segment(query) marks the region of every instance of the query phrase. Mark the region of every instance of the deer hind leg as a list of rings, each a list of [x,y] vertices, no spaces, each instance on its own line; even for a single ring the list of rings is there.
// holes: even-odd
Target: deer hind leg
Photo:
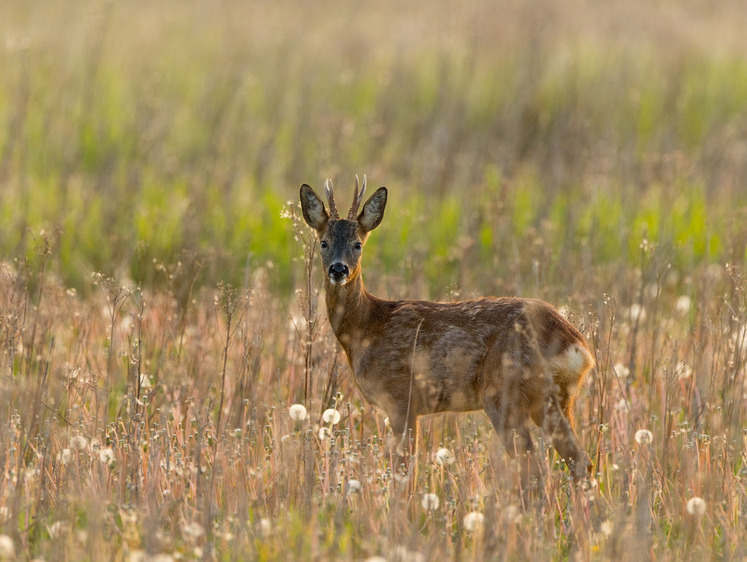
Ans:
[[[559,455],[567,462],[575,479],[581,481],[588,476],[591,469],[591,464],[587,455],[581,446],[574,432],[570,423],[563,410],[570,406],[570,400],[566,400],[565,407],[561,406],[560,399],[555,393],[551,393],[543,404],[533,410],[531,415],[534,422],[547,434],[551,436],[552,442]]]
[[[415,451],[417,431],[417,416],[413,413],[401,412],[398,411],[389,413],[389,420],[392,428],[393,434],[391,441],[389,442],[390,450],[400,456],[408,455],[411,450],[411,446]]]

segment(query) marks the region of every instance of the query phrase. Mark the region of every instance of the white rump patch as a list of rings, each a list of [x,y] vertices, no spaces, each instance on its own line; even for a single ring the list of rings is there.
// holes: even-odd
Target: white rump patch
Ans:
[[[587,349],[582,347],[577,344],[573,344],[565,351],[558,361],[558,365],[562,371],[570,372],[575,374],[579,374],[591,365],[593,365],[593,359]]]

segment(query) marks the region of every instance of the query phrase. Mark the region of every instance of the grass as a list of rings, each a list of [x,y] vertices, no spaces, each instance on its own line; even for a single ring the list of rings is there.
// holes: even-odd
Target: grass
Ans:
[[[559,5],[482,2],[357,6],[338,2],[133,5],[86,1],[17,3],[0,6],[0,385],[0,557],[59,559],[257,559],[549,559],[736,558],[745,557],[745,412],[747,209],[747,63],[740,2],[598,5],[584,0]],[[599,363],[576,401],[576,427],[594,463],[596,485],[590,492],[576,489],[550,451],[543,459],[548,477],[542,494],[517,494],[518,468],[507,460],[483,413],[425,418],[409,466],[395,466],[383,443],[389,433],[382,414],[362,401],[325,319],[313,254],[292,218],[299,184],[334,177],[342,206],[356,172],[391,188],[387,216],[366,247],[364,265],[367,288],[390,298],[463,298],[483,294],[516,294],[547,299],[565,310],[590,341]],[[291,403],[305,403],[309,417],[294,422],[287,411]],[[322,422],[327,407],[340,410],[339,424]],[[438,464],[441,447],[454,453],[453,464]],[[436,494],[438,508],[425,510],[424,494]],[[482,526],[470,527],[472,511],[484,515]],[[640,429],[651,431],[651,443],[635,440]],[[704,513],[694,512],[692,498],[704,499]]]

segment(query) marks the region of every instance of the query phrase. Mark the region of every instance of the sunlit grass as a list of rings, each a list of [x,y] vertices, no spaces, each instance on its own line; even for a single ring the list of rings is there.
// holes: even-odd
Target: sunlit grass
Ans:
[[[744,557],[747,305],[743,272],[747,255],[747,57],[744,3],[621,4],[484,2],[360,5],[320,3],[124,4],[84,2],[11,3],[0,6],[0,547],[0,558],[89,559],[369,559],[612,559]],[[587,335],[598,361],[576,404],[576,428],[596,470],[593,489],[578,490],[552,454],[543,457],[545,486],[522,496],[518,468],[506,458],[483,413],[424,418],[410,462],[396,467],[384,444],[390,432],[382,414],[363,401],[326,322],[316,274],[309,281],[291,216],[300,183],[333,178],[343,205],[356,172],[391,189],[386,217],[365,248],[365,286],[381,297],[450,299],[489,294],[540,297],[555,303]]]

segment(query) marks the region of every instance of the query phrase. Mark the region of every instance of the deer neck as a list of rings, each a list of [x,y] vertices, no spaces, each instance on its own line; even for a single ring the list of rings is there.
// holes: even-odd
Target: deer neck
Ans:
[[[333,331],[351,360],[361,342],[365,328],[368,324],[371,313],[372,303],[371,295],[364,288],[360,273],[355,278],[344,285],[334,285],[325,278],[326,303],[329,321]]]

